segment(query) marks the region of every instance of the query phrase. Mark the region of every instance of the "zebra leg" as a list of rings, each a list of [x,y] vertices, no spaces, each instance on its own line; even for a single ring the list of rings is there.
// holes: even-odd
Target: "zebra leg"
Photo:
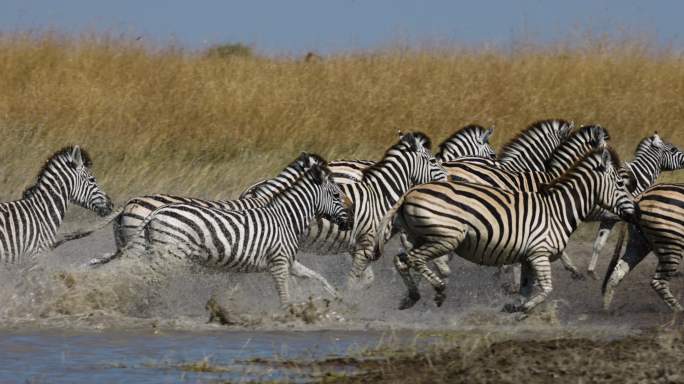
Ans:
[[[534,272],[529,263],[523,261],[520,265],[519,269],[520,273],[519,284],[519,294],[524,297],[528,298],[532,295],[535,283],[535,276]]]
[[[444,279],[448,278],[448,277],[451,273],[450,267],[448,266],[448,262],[450,259],[449,255],[444,255],[433,260],[433,263],[440,277]]]
[[[534,294],[525,302],[522,305],[510,304],[505,305],[503,310],[506,312],[528,312],[544,301],[551,292],[552,291],[551,264],[548,256],[542,254],[541,256],[531,257],[529,261],[530,266],[534,273],[541,289],[541,291]]]
[[[358,289],[368,286],[374,279],[374,275],[369,265],[372,260],[374,260],[373,247],[374,243],[371,237],[367,236],[358,240],[355,248],[352,254],[352,268],[349,275],[348,282],[348,287]]]
[[[436,292],[435,298],[435,302],[439,308],[446,298],[445,289],[446,291],[446,282],[439,277],[427,266],[427,262],[441,256],[445,255],[456,248],[450,243],[428,243],[415,247],[408,252],[407,261],[409,267],[419,273],[432,285]]]
[[[572,279],[577,280],[585,280],[585,276],[577,269],[569,255],[563,251],[560,258],[562,264],[564,268],[571,273]]]
[[[652,250],[648,241],[639,231],[634,229],[633,225],[629,225],[629,238],[626,250],[624,254],[617,262],[612,270],[606,273],[609,273],[604,284],[603,292],[604,310],[608,310],[613,298],[616,288],[620,283],[648,254]]]
[[[281,305],[281,307],[286,307],[290,304],[288,281],[288,277],[290,273],[290,266],[287,260],[277,259],[271,262],[269,266],[269,270],[274,280],[279,297]]]
[[[421,299],[417,284],[410,272],[410,269],[408,264],[407,255],[404,251],[395,256],[394,261],[395,267],[402,279],[408,290],[407,295],[402,300],[399,306],[400,310],[408,309]]]
[[[682,257],[681,253],[669,253],[662,256],[659,255],[659,260],[656,272],[651,282],[651,286],[672,311],[676,312],[680,312],[684,311],[684,308],[674,296],[671,291],[669,283],[670,278],[674,275],[681,261]]]
[[[596,274],[595,270],[600,252],[605,245],[610,234],[612,229],[617,222],[610,220],[612,221],[601,221],[597,236],[595,240],[593,245],[592,254],[589,265],[587,270],[589,275],[597,281],[600,277]]]
[[[294,261],[290,269],[290,273],[294,276],[301,278],[311,278],[316,280],[320,282],[323,287],[331,296],[336,297],[338,296],[336,290],[325,278],[315,271],[310,269],[297,261]]]

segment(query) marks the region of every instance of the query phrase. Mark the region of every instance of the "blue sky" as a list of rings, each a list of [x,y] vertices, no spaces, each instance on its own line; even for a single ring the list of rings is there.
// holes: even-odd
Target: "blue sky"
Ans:
[[[188,1],[172,0],[166,1],[122,0],[108,1],[86,0],[1,0],[0,28],[2,32],[53,29],[69,33],[88,31],[104,31],[115,35],[142,36],[148,42],[163,43],[173,40],[189,48],[199,48],[220,42],[241,42],[253,45],[258,51],[268,54],[300,54],[310,50],[322,53],[373,48],[397,43],[424,44],[448,43],[470,45],[491,45],[506,46],[525,37],[538,42],[547,42],[570,37],[589,30],[596,34],[607,33],[619,36],[624,33],[645,36],[662,44],[683,48],[684,26],[680,19],[684,12],[684,2],[672,1],[601,0],[545,1],[538,0],[502,1],[483,0],[470,2],[455,1],[359,0],[331,1],[320,0]]]

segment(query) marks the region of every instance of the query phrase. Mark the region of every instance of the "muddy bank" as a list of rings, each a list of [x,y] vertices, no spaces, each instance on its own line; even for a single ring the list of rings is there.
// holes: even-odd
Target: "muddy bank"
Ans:
[[[464,337],[462,342],[448,348],[435,348],[424,352],[378,350],[362,356],[329,359],[311,364],[310,369],[328,373],[320,377],[320,382],[339,383],[549,383],[684,383],[684,334],[680,331],[665,332],[649,332],[641,335],[615,339],[568,337],[536,340],[520,338],[508,339],[499,335],[471,335]],[[335,373],[339,367],[354,368],[353,373],[342,375]],[[301,363],[291,362],[291,366],[301,366]]]

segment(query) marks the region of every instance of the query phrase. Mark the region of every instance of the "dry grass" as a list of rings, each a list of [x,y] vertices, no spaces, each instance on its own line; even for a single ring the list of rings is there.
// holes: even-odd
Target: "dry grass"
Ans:
[[[378,158],[395,139],[395,129],[426,131],[436,143],[465,123],[497,124],[494,142],[498,146],[529,123],[540,118],[561,117],[581,123],[599,122],[611,131],[614,143],[627,159],[640,138],[656,130],[672,142],[684,145],[684,57],[672,52],[654,49],[648,43],[591,41],[571,47],[523,48],[513,52],[448,49],[417,51],[395,49],[327,57],[318,62],[306,62],[299,58],[214,58],[173,47],[146,47],[137,42],[103,37],[64,38],[50,34],[0,35],[0,117],[2,165],[0,173],[2,199],[16,198],[33,179],[43,158],[66,143],[79,143],[91,152],[100,183],[118,202],[140,193],[165,192],[211,197],[231,197],[247,183],[274,173],[303,150],[318,152],[329,158]]]

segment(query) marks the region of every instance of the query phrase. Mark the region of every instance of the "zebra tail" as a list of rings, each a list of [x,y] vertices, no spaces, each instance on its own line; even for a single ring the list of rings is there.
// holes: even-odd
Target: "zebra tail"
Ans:
[[[115,220],[118,219],[123,211],[123,206],[106,217],[104,221],[91,229],[75,231],[62,235],[60,239],[55,241],[51,247],[51,249],[55,249],[60,246],[67,242],[75,240],[86,237],[110,224]]]
[[[628,225],[626,222],[622,222],[622,226],[619,235],[612,258],[606,272],[602,286],[602,293],[605,294],[608,282],[620,258],[622,252],[625,235]]]
[[[391,236],[395,217],[397,213],[402,206],[404,201],[404,195],[398,201],[385,215],[382,219],[375,239],[374,251],[373,254],[375,259],[379,259],[382,255],[384,251],[384,246]]]

